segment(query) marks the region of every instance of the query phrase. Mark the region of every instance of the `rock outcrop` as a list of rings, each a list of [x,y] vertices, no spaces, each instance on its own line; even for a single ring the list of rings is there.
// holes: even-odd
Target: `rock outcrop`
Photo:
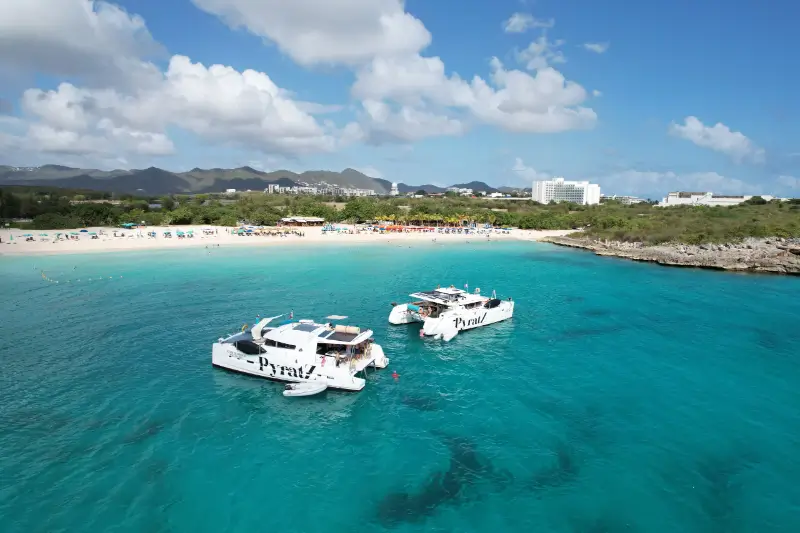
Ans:
[[[618,257],[638,261],[653,262],[661,265],[704,268],[732,271],[769,273],[800,275],[800,239],[769,238],[763,239],[749,238],[737,243],[692,245],[673,243],[650,246],[644,244],[594,239],[586,237],[546,237],[543,241],[559,245],[591,250],[597,255]]]

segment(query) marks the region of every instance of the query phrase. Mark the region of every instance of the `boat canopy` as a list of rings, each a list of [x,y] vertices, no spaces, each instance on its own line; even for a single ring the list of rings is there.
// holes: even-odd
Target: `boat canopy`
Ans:
[[[272,321],[283,315],[263,319],[251,328],[251,334],[255,342],[261,342],[267,340],[298,347],[307,345],[311,343],[319,343],[343,345],[357,345],[369,339],[374,333],[370,330],[363,330],[359,327],[339,325],[332,327],[328,324],[319,324],[309,320],[294,321],[288,320],[277,322]]]
[[[262,340],[263,336],[263,331],[266,326],[275,319],[285,315],[276,315],[278,316],[268,317],[263,319],[256,323],[251,329],[251,334],[254,341],[258,341]]]
[[[411,297],[417,299],[448,306],[459,304],[464,305],[485,300],[486,298],[477,293],[469,293],[463,290],[451,287],[444,289],[436,289],[432,291],[427,291],[412,293]]]

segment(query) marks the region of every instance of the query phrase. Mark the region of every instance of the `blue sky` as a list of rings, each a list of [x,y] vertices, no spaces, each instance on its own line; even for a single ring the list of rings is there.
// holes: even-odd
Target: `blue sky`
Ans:
[[[450,2],[379,0],[170,0],[120,0],[114,4],[80,0],[6,0],[0,11],[0,164],[33,165],[49,162],[102,168],[158,166],[172,170],[249,165],[267,170],[356,169],[396,182],[448,184],[478,180],[494,185],[530,186],[532,179],[554,176],[597,181],[605,193],[657,196],[679,189],[800,196],[800,111],[796,103],[798,35],[792,23],[800,18],[800,5],[792,2],[598,1],[515,0]]]

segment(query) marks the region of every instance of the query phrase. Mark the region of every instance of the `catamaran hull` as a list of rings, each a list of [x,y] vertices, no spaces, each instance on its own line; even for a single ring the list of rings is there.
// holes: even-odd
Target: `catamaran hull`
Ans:
[[[319,359],[312,364],[302,364],[294,357],[281,354],[266,353],[258,355],[247,355],[237,350],[231,343],[213,343],[212,352],[212,364],[217,367],[236,372],[264,378],[274,381],[294,383],[311,382],[325,383],[330,388],[351,391],[359,391],[364,388],[366,381],[353,375],[347,365],[336,366],[335,362],[328,358],[325,365],[321,364]],[[377,358],[371,366],[382,368],[388,365],[388,361],[379,345],[373,345],[373,349],[379,349],[383,366],[378,366]]]
[[[408,304],[400,304],[393,306],[389,316],[389,323],[393,325],[402,325],[421,321],[418,315],[409,311]]]
[[[456,311],[446,312],[437,318],[428,317],[423,321],[422,333],[427,336],[433,336],[442,335],[445,339],[449,333],[453,333],[450,338],[460,331],[473,329],[503,321],[513,317],[514,301],[502,301],[498,306],[490,309],[486,308],[479,308],[472,310],[463,309]]]
[[[422,334],[426,336],[440,336],[445,340],[451,340],[459,331],[473,329],[503,321],[513,317],[514,307],[514,301],[500,301],[497,306],[492,308],[482,307],[471,309],[461,309],[454,311],[447,311],[435,318],[422,316],[418,313],[408,308],[408,304],[395,305],[390,313],[389,322],[396,325],[407,324],[414,322],[423,322]]]

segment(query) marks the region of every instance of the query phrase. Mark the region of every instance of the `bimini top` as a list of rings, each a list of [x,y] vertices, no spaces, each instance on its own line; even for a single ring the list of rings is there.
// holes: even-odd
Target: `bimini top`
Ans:
[[[474,293],[470,293],[464,290],[452,286],[448,288],[438,288],[432,291],[426,291],[414,293],[410,295],[410,297],[448,306],[461,305],[465,305],[478,302],[485,301],[487,298],[479,294],[479,292]]]
[[[292,321],[275,324],[270,323],[277,317],[263,319],[251,328],[251,334],[255,343],[270,341],[286,345],[301,346],[313,343],[337,344],[342,345],[357,345],[372,337],[373,332],[369,329],[363,330],[359,327],[316,323],[311,320]]]

